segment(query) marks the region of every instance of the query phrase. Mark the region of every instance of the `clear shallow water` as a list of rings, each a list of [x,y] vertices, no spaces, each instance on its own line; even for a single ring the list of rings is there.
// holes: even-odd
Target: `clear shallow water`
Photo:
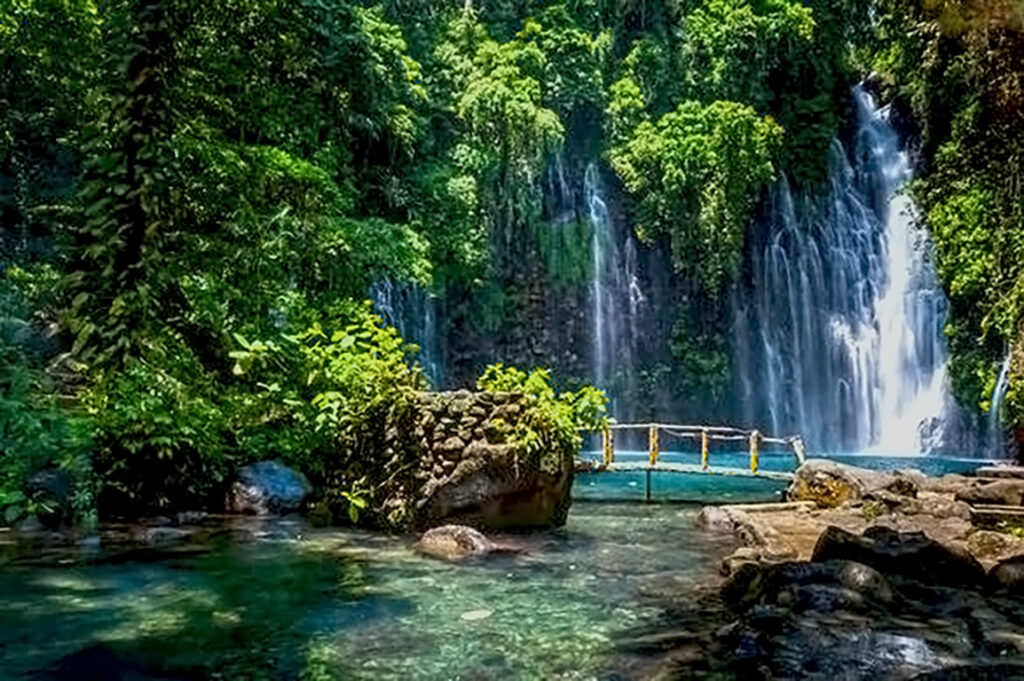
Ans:
[[[576,503],[565,530],[510,538],[524,553],[459,566],[416,556],[407,540],[339,530],[313,530],[300,522],[247,520],[236,526],[212,525],[190,541],[120,553],[101,548],[44,552],[0,545],[0,679],[26,679],[39,670],[52,670],[83,650],[136,665],[141,678],[313,679],[573,679],[615,678],[614,643],[634,629],[652,623],[665,609],[711,579],[719,558],[731,549],[730,542],[694,531],[695,506]]]
[[[707,503],[746,503],[778,501],[788,485],[784,482],[740,476],[651,472],[651,496],[653,501],[681,501]],[[906,456],[863,454],[848,454],[823,457],[871,470],[917,469],[928,475],[939,476],[949,473],[968,473],[989,462],[978,460],[928,456]],[[646,494],[646,472],[623,472],[612,473],[578,474],[574,488],[574,498],[588,500],[644,501]],[[745,451],[712,451],[709,458],[711,469],[749,469],[749,454]],[[774,451],[761,451],[758,469],[766,471],[792,471],[795,467],[793,453]],[[700,452],[669,451],[660,453],[659,460],[673,463],[700,464]],[[615,452],[616,460],[624,462],[647,462],[647,451],[627,451]],[[601,460],[601,452],[590,452],[584,458],[595,462]]]

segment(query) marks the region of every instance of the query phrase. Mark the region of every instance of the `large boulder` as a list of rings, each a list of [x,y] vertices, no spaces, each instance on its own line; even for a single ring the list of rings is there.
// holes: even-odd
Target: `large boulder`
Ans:
[[[559,471],[548,472],[524,465],[513,447],[504,444],[494,445],[475,441],[462,452],[461,458],[450,474],[431,479],[420,492],[416,506],[418,525],[429,526],[443,522],[465,524],[494,529],[562,526],[569,512],[574,468],[571,457],[566,457]]]
[[[957,500],[971,504],[994,505],[1021,506],[1024,499],[1024,480],[1006,479],[1008,480],[980,481],[960,489],[955,496]]]
[[[366,512],[359,515],[359,522],[391,530],[412,531],[447,524],[467,525],[487,530],[511,528],[546,528],[564,525],[568,514],[574,473],[575,441],[538,417],[536,399],[521,393],[457,391],[449,392],[423,392],[408,404],[401,404],[361,437],[360,447],[376,454],[371,464],[363,457],[353,457],[331,473],[319,507],[325,519],[344,520],[348,517],[344,493],[353,483],[370,490]],[[542,446],[526,447],[521,437],[524,418]]]
[[[237,479],[231,484],[227,496],[226,505],[229,512],[245,514],[260,515],[282,514],[299,510],[305,500],[313,491],[312,486],[304,475],[276,461],[263,461],[243,466],[238,472]]]
[[[868,490],[857,470],[852,467],[829,460],[812,459],[807,461],[797,469],[794,479],[787,492],[787,499],[794,501],[812,501],[822,508],[836,508],[847,502],[861,499]]]
[[[897,576],[928,584],[958,587],[977,587],[985,582],[986,576],[983,566],[961,546],[941,544],[920,532],[903,533],[881,526],[869,527],[861,537],[834,526],[830,526],[820,536],[812,556],[813,561],[845,560],[858,562],[872,567],[887,576]]]
[[[1022,540],[1008,533],[989,530],[980,529],[972,532],[967,539],[967,547],[971,554],[981,559],[996,559],[1020,552],[1024,545]]]
[[[1002,561],[995,566],[990,573],[992,583],[996,586],[1020,594],[1024,589],[1024,555],[1018,555]]]
[[[898,504],[908,499],[916,499],[926,477],[916,471],[878,472],[823,459],[810,459],[799,467],[787,492],[788,499],[792,501],[812,501],[820,508],[837,508],[849,502],[859,501],[872,494],[876,500],[884,498]]]
[[[771,565],[766,563],[748,563],[740,565],[728,578],[723,586],[722,595],[726,602],[734,607],[748,607],[753,604],[778,605],[801,610],[812,609],[820,611],[829,611],[844,607],[863,609],[893,603],[895,593],[884,575],[868,565],[846,560],[830,560],[823,562],[788,562]]]

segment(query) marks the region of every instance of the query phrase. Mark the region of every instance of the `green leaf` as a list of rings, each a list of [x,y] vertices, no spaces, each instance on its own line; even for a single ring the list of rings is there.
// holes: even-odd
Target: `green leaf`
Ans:
[[[251,350],[252,348],[251,344],[239,333],[234,333],[232,334],[235,339],[241,346],[247,350]]]
[[[9,505],[4,510],[4,519],[6,524],[11,524],[20,518],[23,512],[22,508],[17,505]]]

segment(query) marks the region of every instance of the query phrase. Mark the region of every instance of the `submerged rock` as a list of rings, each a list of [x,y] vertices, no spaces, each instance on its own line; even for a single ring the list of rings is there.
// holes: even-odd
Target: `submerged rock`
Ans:
[[[426,555],[444,560],[461,560],[466,558],[486,555],[499,549],[498,547],[479,531],[471,527],[460,525],[446,525],[433,528],[424,533],[416,545],[417,550]]]
[[[493,613],[493,611],[486,609],[479,609],[465,612],[460,615],[460,619],[464,621],[480,621],[489,618]]]
[[[191,673],[172,674],[160,669],[152,669],[105,646],[98,645],[75,653],[62,658],[55,667],[38,674],[33,678],[56,681],[199,681],[203,676],[197,672]]]
[[[299,510],[303,502],[312,492],[312,486],[304,475],[276,461],[262,461],[242,467],[228,491],[226,503],[228,512],[257,515],[282,514]]]

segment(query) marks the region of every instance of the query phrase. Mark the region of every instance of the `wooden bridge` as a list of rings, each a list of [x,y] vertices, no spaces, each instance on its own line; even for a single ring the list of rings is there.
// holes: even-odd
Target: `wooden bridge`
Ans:
[[[676,425],[656,423],[637,424],[611,424],[602,433],[603,462],[589,472],[646,472],[646,498],[651,499],[651,472],[655,472],[752,477],[789,482],[795,477],[793,471],[768,471],[760,469],[760,449],[763,444],[782,445],[793,454],[794,470],[806,460],[806,454],[801,436],[778,437],[765,435],[756,430],[749,431],[730,427]],[[615,460],[615,433],[630,430],[648,431],[649,449],[647,462],[621,462]],[[700,440],[701,464],[691,464],[661,461],[660,435],[663,432],[676,438]],[[749,464],[747,468],[712,466],[711,441],[745,442],[749,453]]]

